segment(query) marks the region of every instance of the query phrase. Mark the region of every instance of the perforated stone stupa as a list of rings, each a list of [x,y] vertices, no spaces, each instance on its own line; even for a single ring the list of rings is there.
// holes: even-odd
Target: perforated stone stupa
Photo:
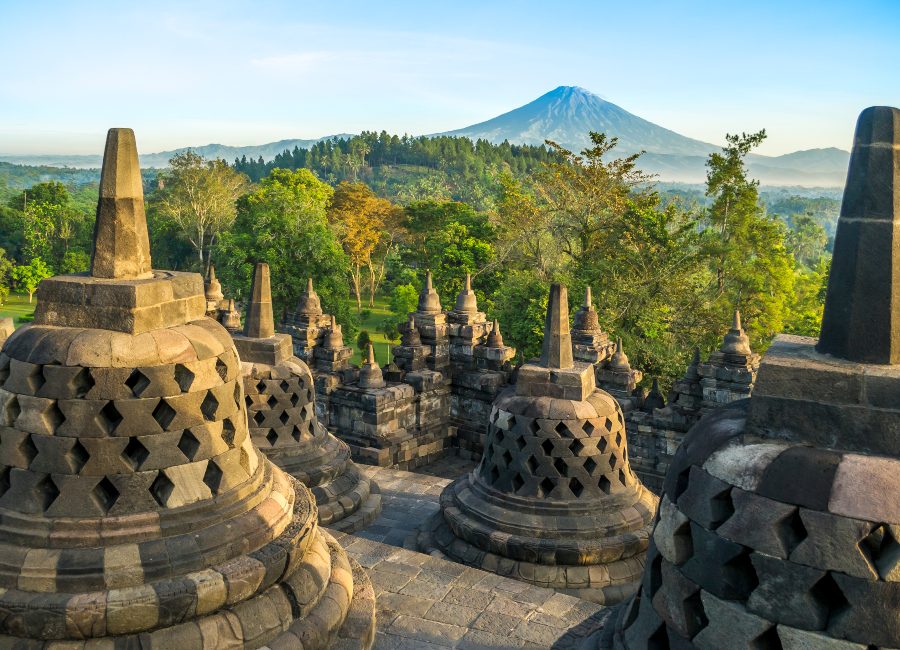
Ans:
[[[583,598],[611,605],[633,594],[642,571],[656,499],[630,470],[622,411],[611,395],[595,389],[593,365],[574,361],[569,328],[566,288],[553,284],[547,313],[541,362],[525,364],[519,369],[517,384],[500,394],[493,406],[484,457],[475,471],[449,485],[441,496],[441,509],[419,535],[420,546],[464,563],[538,585],[569,591]]]
[[[106,142],[90,274],[58,276],[41,283],[34,322],[9,336],[0,353],[0,498],[0,646],[20,648],[67,647],[221,648],[225,647],[324,648],[338,641],[363,648],[373,640],[373,593],[365,575],[317,523],[315,502],[307,489],[266,460],[249,440],[237,352],[226,330],[207,317],[203,281],[199,274],[152,270],[135,138],[130,129],[111,129]]]
[[[896,279],[900,269],[900,109],[878,107],[866,109],[859,118],[836,237],[820,340],[780,335],[763,357],[753,395],[707,415],[688,434],[669,468],[641,589],[610,630],[615,647],[826,649],[900,648],[900,383],[900,310]]]
[[[317,502],[319,523],[343,531],[357,530],[371,522],[379,514],[381,501],[377,485],[362,475],[350,458],[350,448],[328,432],[317,420],[315,405],[316,396],[312,373],[307,365],[293,355],[291,336],[274,332],[269,266],[259,262],[255,271],[244,334],[233,337],[241,360],[243,383],[252,440],[271,460],[312,490]]]

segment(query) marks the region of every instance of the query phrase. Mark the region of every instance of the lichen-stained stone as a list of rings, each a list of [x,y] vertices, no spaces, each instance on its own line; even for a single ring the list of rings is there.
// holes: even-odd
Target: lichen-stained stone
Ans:
[[[516,387],[505,390],[493,404],[484,456],[475,472],[448,485],[441,496],[441,509],[419,537],[420,547],[500,574],[552,588],[565,589],[598,603],[611,604],[628,597],[637,587],[650,537],[650,523],[657,499],[640,484],[629,467],[623,415],[614,397],[594,388],[593,366],[572,360],[565,287],[554,285],[548,309],[543,362],[520,367]]]
[[[373,521],[380,511],[380,494],[376,484],[362,475],[351,460],[349,447],[326,430],[318,420],[316,413],[316,394],[313,376],[307,364],[294,356],[290,335],[277,333],[266,325],[272,322],[271,292],[268,265],[259,263],[254,276],[246,324],[243,335],[233,335],[242,363],[242,377],[250,432],[253,442],[275,463],[306,485],[316,497],[320,524],[346,531],[355,530]],[[270,333],[270,336],[256,336],[259,332]]]
[[[859,120],[839,224],[820,340],[784,335],[777,337],[761,361],[753,395],[706,415],[688,433],[668,468],[655,542],[667,559],[648,563],[642,588],[659,596],[635,598],[618,616],[613,632],[597,639],[601,648],[651,648],[644,621],[662,619],[667,639],[686,631],[677,606],[689,592],[685,578],[698,587],[706,625],[689,640],[695,648],[850,649],[900,647],[900,442],[900,408],[896,395],[900,382],[897,286],[900,212],[899,109],[876,107],[865,110]],[[691,557],[680,565],[663,565],[673,553],[671,529],[683,530],[690,525]],[[722,496],[728,485],[732,514],[721,521]],[[747,354],[740,336],[731,338],[731,354]]]
[[[302,614],[277,598],[316,549],[332,542],[318,525],[314,499],[305,487],[266,460],[252,443],[237,353],[228,332],[204,315],[202,280],[194,274],[151,270],[142,192],[133,133],[115,128],[108,135],[91,275],[57,276],[40,285],[35,321],[5,339],[0,357],[0,647],[176,647],[180,648],[253,647],[281,643],[300,617],[321,643],[304,647],[328,647],[348,620],[352,629],[363,629],[350,607],[355,591],[346,571],[330,570],[348,561],[336,545],[319,581],[310,584],[310,605]],[[371,624],[358,638],[355,648],[371,646]],[[327,599],[335,589],[343,590],[344,599]]]

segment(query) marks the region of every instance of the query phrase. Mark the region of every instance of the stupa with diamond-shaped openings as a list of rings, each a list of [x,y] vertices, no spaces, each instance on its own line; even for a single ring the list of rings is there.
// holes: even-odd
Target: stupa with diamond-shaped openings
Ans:
[[[780,335],[763,356],[752,396],[715,410],[690,430],[669,467],[641,588],[600,641],[601,647],[640,649],[651,647],[687,648],[834,649],[900,647],[900,375],[900,298],[897,280],[900,262],[900,109],[876,106],[863,111],[858,122],[838,226],[820,339]],[[746,341],[732,336],[733,353],[748,355]]]
[[[243,334],[233,336],[241,362],[250,433],[254,443],[271,460],[312,490],[318,505],[319,523],[343,531],[357,530],[374,520],[380,511],[381,500],[377,485],[364,476],[350,459],[350,448],[326,430],[318,421],[315,410],[316,397],[313,377],[308,365],[293,355],[291,335],[275,333],[274,327],[269,266],[260,262],[256,267],[251,289],[247,318]]]
[[[605,604],[617,603],[633,593],[642,572],[656,498],[641,484],[629,466],[623,414],[614,397],[595,388],[593,365],[574,361],[569,326],[566,287],[552,285],[545,326],[543,354],[539,362],[522,365],[516,385],[501,393],[493,405],[483,458],[475,471],[449,485],[441,495],[441,509],[418,537],[423,550],[437,551],[456,561],[524,581],[572,593],[586,599]]]
[[[34,323],[20,328],[4,342],[0,358],[0,582],[0,647],[117,647],[208,648],[234,647],[325,648],[339,641],[359,648],[372,645],[374,608],[371,585],[338,544],[318,526],[314,499],[306,488],[268,461],[252,444],[248,431],[238,356],[229,334],[206,314],[207,304],[200,274],[152,270],[135,136],[130,129],[111,129],[108,134],[102,170],[91,273],[48,278],[40,286]]]

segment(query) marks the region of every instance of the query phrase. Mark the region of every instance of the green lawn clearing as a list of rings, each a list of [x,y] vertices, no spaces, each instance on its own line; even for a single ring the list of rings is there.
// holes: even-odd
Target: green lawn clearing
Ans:
[[[0,318],[7,317],[12,317],[16,327],[30,321],[36,305],[36,299],[33,303],[29,304],[27,295],[10,294],[5,302],[0,305]]]

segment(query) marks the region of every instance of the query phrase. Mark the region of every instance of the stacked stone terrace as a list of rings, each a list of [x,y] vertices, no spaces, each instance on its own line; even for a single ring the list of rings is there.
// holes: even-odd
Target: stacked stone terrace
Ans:
[[[664,478],[674,455],[688,430],[704,415],[727,404],[751,396],[761,357],[751,351],[748,337],[742,327],[739,312],[735,312],[734,321],[718,350],[714,351],[705,363],[700,361],[699,350],[695,350],[694,358],[683,377],[673,385],[668,406],[654,381],[654,389],[640,401],[640,407],[627,413],[626,424],[634,469],[654,492],[661,490]]]
[[[315,502],[306,488],[266,460],[250,441],[237,351],[227,331],[206,316],[207,304],[200,275],[152,270],[135,136],[129,129],[111,129],[105,148],[90,274],[58,276],[41,283],[34,322],[10,334],[0,352],[0,559],[0,647],[300,648],[370,647],[374,636],[374,597],[366,575],[317,522]]]
[[[900,286],[895,279],[900,271],[900,109],[874,106],[859,117],[838,226],[819,340],[779,335],[762,360],[753,397],[734,402],[704,417],[688,434],[669,467],[641,588],[599,644],[621,648],[835,648],[900,648],[900,445],[896,434],[900,420]]]

